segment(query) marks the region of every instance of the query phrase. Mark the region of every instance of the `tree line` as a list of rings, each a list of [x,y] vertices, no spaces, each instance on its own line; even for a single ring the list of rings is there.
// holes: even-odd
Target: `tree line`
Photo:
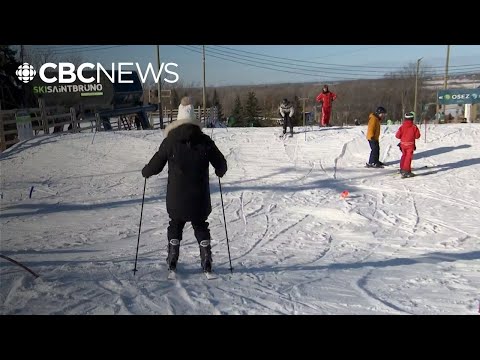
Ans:
[[[227,118],[233,117],[235,121],[233,126],[267,126],[272,123],[263,119],[272,119],[280,117],[278,109],[282,99],[287,98],[294,104],[295,110],[294,122],[296,126],[303,123],[302,111],[304,106],[300,98],[307,98],[305,112],[316,112],[318,118],[314,121],[318,123],[321,112],[321,105],[314,100],[320,92],[325,82],[313,82],[311,83],[293,83],[245,86],[228,86],[209,88],[207,83],[206,96],[206,107],[216,106],[221,108],[222,117]],[[390,73],[379,79],[368,79],[331,83],[327,83],[331,91],[337,94],[337,99],[333,104],[331,119],[332,125],[352,124],[356,118],[362,123],[366,123],[369,113],[374,111],[379,105],[384,107],[388,110],[387,119],[401,120],[405,112],[414,110],[416,72],[416,64],[411,63],[399,71]],[[194,100],[196,106],[203,107],[203,91],[201,86],[187,85],[180,82],[166,86],[173,91],[170,107],[177,108],[180,96],[191,96]],[[436,102],[436,90],[424,87],[426,68],[419,67],[417,94],[417,113],[431,118],[434,114],[424,112],[424,106]]]

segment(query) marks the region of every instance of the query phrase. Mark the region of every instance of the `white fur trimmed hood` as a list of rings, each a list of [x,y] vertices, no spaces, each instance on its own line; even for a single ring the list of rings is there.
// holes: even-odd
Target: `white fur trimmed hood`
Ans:
[[[188,97],[184,97],[181,101],[178,110],[177,120],[174,121],[167,126],[164,131],[164,136],[167,137],[170,131],[184,124],[192,124],[198,126],[201,130],[202,124],[196,117],[193,106],[190,99]]]

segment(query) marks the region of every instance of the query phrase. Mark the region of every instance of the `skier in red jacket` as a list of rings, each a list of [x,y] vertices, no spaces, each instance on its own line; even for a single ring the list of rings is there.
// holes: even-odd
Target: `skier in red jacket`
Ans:
[[[328,85],[324,85],[321,93],[316,97],[316,101],[318,102],[322,102],[322,111],[321,126],[332,126],[329,123],[332,105],[332,103],[337,97],[338,96],[334,93],[329,91]]]
[[[415,175],[411,171],[411,162],[413,158],[413,153],[416,148],[415,144],[415,140],[420,138],[420,132],[417,126],[413,123],[415,114],[412,112],[407,112],[404,117],[404,121],[396,133],[396,138],[400,139],[400,148],[402,152],[402,155],[400,163],[400,172],[403,178],[411,177]]]

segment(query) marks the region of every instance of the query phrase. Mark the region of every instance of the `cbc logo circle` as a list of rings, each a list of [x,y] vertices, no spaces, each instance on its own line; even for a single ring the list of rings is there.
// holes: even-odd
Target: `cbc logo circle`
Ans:
[[[24,64],[20,65],[16,71],[16,74],[20,81],[27,83],[35,78],[36,72],[33,66],[27,63],[22,63]]]

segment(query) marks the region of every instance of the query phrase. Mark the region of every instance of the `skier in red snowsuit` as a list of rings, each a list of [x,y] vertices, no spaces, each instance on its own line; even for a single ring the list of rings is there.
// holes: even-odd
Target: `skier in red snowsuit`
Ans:
[[[318,102],[322,102],[322,109],[321,126],[330,126],[329,123],[332,105],[332,103],[337,97],[338,96],[334,93],[329,91],[328,86],[329,85],[324,85],[321,93],[316,97],[316,101]]]
[[[420,132],[417,126],[413,123],[414,119],[414,112],[410,112],[405,114],[403,123],[400,127],[396,133],[396,138],[400,139],[400,148],[402,152],[402,155],[400,163],[400,170],[402,177],[411,177],[415,175],[411,171],[411,162],[413,158],[413,153],[416,148],[415,144],[415,140],[420,138]]]

